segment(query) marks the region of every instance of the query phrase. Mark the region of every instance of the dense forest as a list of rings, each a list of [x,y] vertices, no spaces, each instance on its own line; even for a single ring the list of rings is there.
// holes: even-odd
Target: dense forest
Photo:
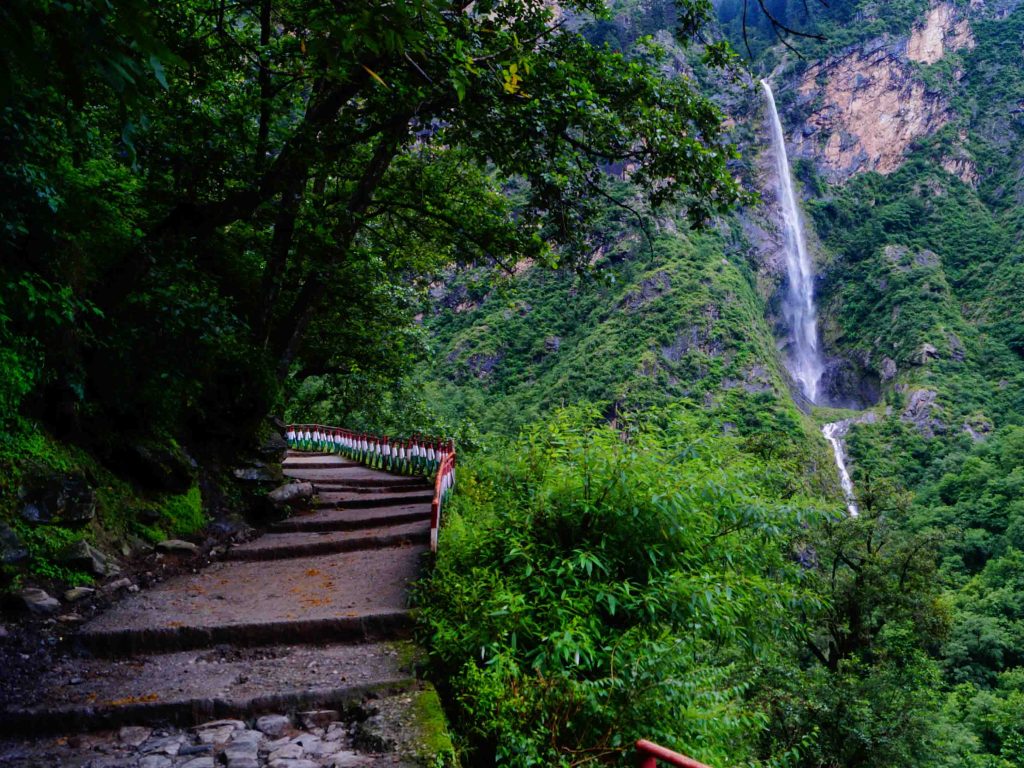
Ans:
[[[0,368],[0,587],[10,608],[23,588],[92,585],[99,575],[66,554],[81,542],[128,559],[158,541],[266,522],[285,419],[398,436],[445,435],[458,445],[458,487],[444,513],[438,551],[411,592],[424,673],[438,687],[462,765],[630,764],[635,739],[649,738],[715,767],[1024,766],[1024,59],[1024,6],[1015,0],[830,0],[633,0],[414,2],[10,0],[0,11]],[[785,224],[760,78],[773,87],[809,248],[823,367],[821,398],[809,398],[790,371]],[[855,497],[844,500],[835,457],[849,467]],[[821,431],[841,424],[836,454]]]

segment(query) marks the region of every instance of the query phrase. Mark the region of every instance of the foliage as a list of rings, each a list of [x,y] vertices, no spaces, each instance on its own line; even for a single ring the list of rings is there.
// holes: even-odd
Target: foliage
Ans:
[[[802,508],[778,503],[780,478],[728,438],[709,436],[683,409],[673,408],[609,427],[593,409],[563,409],[504,449],[476,456],[460,469],[460,489],[447,516],[435,570],[416,590],[421,632],[439,680],[447,680],[458,729],[469,737],[475,762],[568,764],[625,760],[633,740],[641,736],[660,740],[706,761],[729,765],[750,757],[753,739],[766,723],[744,700],[750,671],[782,638],[801,632],[798,607],[814,608],[801,584],[800,569],[788,555],[787,538],[806,517]]]

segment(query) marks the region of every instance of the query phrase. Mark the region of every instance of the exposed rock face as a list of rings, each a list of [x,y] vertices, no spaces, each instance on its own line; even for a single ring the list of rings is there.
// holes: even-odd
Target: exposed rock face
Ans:
[[[27,501],[21,512],[22,518],[28,522],[35,524],[49,524],[67,526],[81,526],[92,520],[96,512],[96,496],[85,477],[80,473],[57,474],[37,479],[20,493]]]
[[[794,156],[814,159],[821,171],[832,181],[841,181],[858,172],[875,171],[884,174],[891,173],[901,165],[905,154],[916,140],[933,134],[949,122],[951,115],[948,103],[941,94],[930,91],[914,73],[902,43],[880,40],[853,49],[812,66],[801,77],[798,84],[798,108],[811,111],[794,138]]]
[[[929,10],[924,20],[913,28],[907,47],[907,57],[912,61],[929,64],[939,61],[949,51],[974,48],[975,42],[969,23],[956,6],[949,2],[934,4]]]
[[[625,295],[620,305],[627,311],[635,311],[663,295],[671,289],[671,280],[667,272],[663,270],[643,280],[639,285],[639,289]]]
[[[934,412],[938,407],[936,402],[938,393],[934,390],[919,389],[911,391],[908,403],[901,417],[903,421],[913,423],[923,436],[930,438],[946,432],[946,427],[944,423],[934,416]]]

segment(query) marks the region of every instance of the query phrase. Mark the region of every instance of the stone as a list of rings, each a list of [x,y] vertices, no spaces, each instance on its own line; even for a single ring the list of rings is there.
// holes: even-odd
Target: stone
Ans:
[[[0,639],[4,639],[9,637],[10,633],[8,629],[4,625],[0,625]]]
[[[227,768],[259,768],[258,758],[254,756],[255,757],[231,758],[227,758]]]
[[[210,721],[192,727],[192,731],[200,731],[211,728],[220,728],[228,726],[235,730],[244,730],[246,726],[245,722],[235,719],[219,719],[221,720]]]
[[[884,382],[892,379],[896,376],[898,370],[895,361],[890,358],[886,357],[882,360],[881,371],[881,377]]]
[[[265,738],[261,732],[253,730],[247,730],[243,729],[235,732],[231,739],[231,745],[247,745],[258,746]]]
[[[179,748],[178,757],[199,755],[212,753],[213,749],[213,746],[209,744],[184,744]]]
[[[348,751],[344,751],[336,754],[329,764],[331,768],[356,768],[367,764],[372,760],[366,756],[356,752]]]
[[[288,717],[281,715],[264,715],[257,719],[256,724],[256,729],[272,738],[280,738],[291,732],[292,728],[292,723]]]
[[[126,577],[123,577],[107,584],[103,588],[106,593],[113,593],[123,589],[127,589],[133,585],[132,581]]]
[[[121,728],[118,733],[118,739],[123,743],[134,747],[138,747],[144,743],[152,734],[152,729],[140,726],[127,726]]]
[[[21,511],[22,518],[28,522],[38,525],[59,525],[69,527],[76,527],[86,524],[96,516],[96,496],[83,474],[76,473],[54,474],[33,479],[21,494],[27,501]]]
[[[300,746],[304,751],[308,751],[320,743],[321,739],[314,734],[304,733],[292,739],[291,743]]]
[[[142,745],[139,750],[143,754],[158,754],[170,756],[175,756],[179,754],[184,738],[183,736],[167,736],[153,738]]]
[[[63,596],[66,602],[76,602],[92,595],[97,591],[93,588],[85,587],[73,587],[66,591]]]
[[[0,564],[5,565],[13,565],[23,562],[29,558],[29,551],[22,544],[18,536],[10,527],[3,523],[0,523]]]
[[[310,760],[300,759],[277,759],[268,761],[268,768],[322,768],[319,764]]]
[[[85,620],[81,615],[72,612],[72,613],[63,614],[57,617],[57,621],[62,623],[69,624],[81,623]]]
[[[258,747],[254,744],[230,744],[221,752],[224,758],[229,764],[235,761],[256,760],[258,755]]]
[[[331,724],[340,721],[340,713],[336,710],[311,710],[313,711],[300,712],[298,715],[300,721],[304,728],[311,729],[317,727],[328,728]]]
[[[258,463],[247,467],[241,467],[233,469],[232,473],[236,478],[245,482],[258,483],[280,483],[283,477],[283,474],[279,466]]]
[[[170,758],[164,755],[156,754],[151,754],[141,758],[138,763],[138,768],[169,768],[174,763]]]
[[[60,602],[45,591],[38,588],[25,588],[14,594],[29,612],[38,615],[50,615],[60,610],[61,606]]]
[[[161,552],[167,553],[186,554],[191,554],[198,551],[198,546],[193,543],[177,539],[169,539],[160,542],[156,545],[156,549]]]
[[[178,494],[186,492],[193,484],[196,463],[184,450],[172,443],[162,443],[155,441],[120,445],[113,458],[123,471],[136,479],[144,486],[157,490]]]
[[[229,725],[222,725],[224,726],[207,728],[198,733],[198,737],[201,743],[209,745],[216,744],[224,744],[229,741],[235,729]]]
[[[80,540],[68,546],[60,555],[60,561],[71,568],[83,571],[95,576],[115,575],[120,572],[119,568],[108,556],[85,541]]]
[[[269,760],[282,759],[290,760],[300,758],[305,753],[303,748],[300,744],[289,743],[271,752],[268,757]]]
[[[314,491],[312,483],[308,482],[299,482],[295,483],[289,483],[281,486],[267,494],[268,500],[276,506],[298,506],[303,504],[313,497]]]
[[[215,764],[213,756],[201,756],[199,757],[195,757],[180,765],[179,768],[214,768]]]

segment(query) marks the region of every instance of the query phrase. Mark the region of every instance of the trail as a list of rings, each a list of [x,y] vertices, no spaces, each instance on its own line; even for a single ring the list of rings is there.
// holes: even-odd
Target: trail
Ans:
[[[423,705],[436,706],[436,693],[414,674],[415,649],[407,642],[412,626],[406,595],[407,584],[418,576],[429,539],[431,487],[425,480],[375,471],[336,456],[289,452],[284,465],[286,476],[315,483],[319,501],[252,541],[229,549],[221,562],[129,596],[82,627],[73,639],[78,650],[38,676],[31,689],[0,705],[0,765],[20,768],[41,763],[97,768],[213,768],[216,763],[233,768],[345,768],[373,764],[410,764],[427,748],[414,723]]]

